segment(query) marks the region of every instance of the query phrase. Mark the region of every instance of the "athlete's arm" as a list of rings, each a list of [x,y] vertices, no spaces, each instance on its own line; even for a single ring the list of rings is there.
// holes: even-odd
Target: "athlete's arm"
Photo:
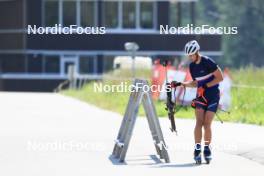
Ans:
[[[197,81],[196,80],[192,80],[194,81],[184,82],[182,84],[183,86],[188,87],[197,87]]]
[[[216,67],[218,68],[213,72],[214,78],[212,81],[206,84],[208,86],[206,87],[211,87],[221,82],[222,80],[223,82],[223,75],[221,70],[220,67]]]

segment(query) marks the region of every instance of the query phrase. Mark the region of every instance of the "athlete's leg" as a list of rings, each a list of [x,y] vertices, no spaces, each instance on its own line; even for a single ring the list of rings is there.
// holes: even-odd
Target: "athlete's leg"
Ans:
[[[204,132],[204,137],[205,145],[209,145],[211,143],[212,137],[212,133],[211,126],[213,119],[215,115],[215,112],[210,111],[206,111],[205,113],[204,124],[203,122]]]
[[[195,111],[196,119],[196,123],[194,131],[195,144],[199,143],[199,144],[201,143],[202,135],[202,129],[204,121],[205,111],[204,109],[197,107],[196,107]]]

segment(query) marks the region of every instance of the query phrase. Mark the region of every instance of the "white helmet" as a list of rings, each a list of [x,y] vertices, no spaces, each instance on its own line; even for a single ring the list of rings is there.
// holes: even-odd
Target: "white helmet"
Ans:
[[[185,54],[188,55],[192,55],[196,53],[196,52],[200,50],[200,47],[197,41],[195,40],[191,40],[193,41],[189,41],[185,46]]]

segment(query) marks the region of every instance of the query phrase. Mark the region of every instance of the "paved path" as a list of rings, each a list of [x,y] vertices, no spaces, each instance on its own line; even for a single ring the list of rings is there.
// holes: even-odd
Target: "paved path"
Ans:
[[[122,164],[117,163],[113,160],[109,159],[122,118],[118,114],[103,110],[71,98],[57,94],[37,93],[0,93],[0,175],[7,176],[50,176],[59,175],[64,176],[95,175],[143,175],[152,174],[152,176],[157,175],[189,175],[233,175],[263,175],[264,169],[264,139],[263,141],[264,128],[252,125],[248,125],[227,123],[221,124],[217,122],[214,123],[214,142],[213,160],[210,165],[203,164],[199,166],[193,164],[192,156],[193,148],[193,132],[194,120],[177,120],[179,135],[172,134],[169,129],[169,123],[167,119],[160,119],[166,143],[168,144],[171,163],[168,164],[160,162],[156,156],[154,148],[145,118],[139,118],[136,123],[134,134],[128,152],[126,163]]]

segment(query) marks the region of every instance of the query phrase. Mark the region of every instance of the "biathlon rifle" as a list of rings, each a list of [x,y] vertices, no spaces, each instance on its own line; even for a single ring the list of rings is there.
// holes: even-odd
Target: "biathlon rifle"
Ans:
[[[172,132],[175,132],[177,134],[176,126],[175,121],[174,115],[176,111],[176,103],[172,101],[172,88],[171,83],[168,82],[168,78],[167,71],[168,62],[167,60],[163,62],[163,65],[165,69],[166,78],[164,79],[166,79],[165,88],[167,96],[166,104],[166,108],[165,109],[168,113],[168,117],[171,123],[171,128],[170,128]]]

